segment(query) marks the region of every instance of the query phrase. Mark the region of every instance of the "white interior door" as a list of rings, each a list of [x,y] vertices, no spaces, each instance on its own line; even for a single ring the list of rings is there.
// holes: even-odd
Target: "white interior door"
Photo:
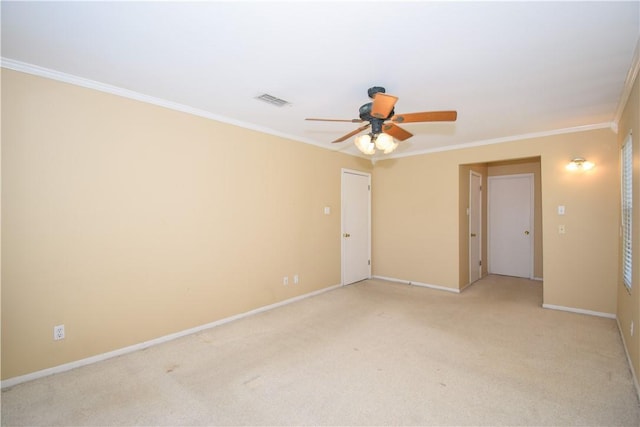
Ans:
[[[513,175],[488,177],[488,265],[489,273],[520,277],[533,278],[533,174]]]
[[[469,283],[472,283],[480,279],[482,269],[481,265],[482,231],[482,176],[476,172],[470,171],[469,201]]]
[[[370,195],[370,174],[342,169],[342,202],[341,206],[342,222],[342,284],[346,285],[369,278],[371,274],[370,255],[371,251],[370,238],[371,234]]]

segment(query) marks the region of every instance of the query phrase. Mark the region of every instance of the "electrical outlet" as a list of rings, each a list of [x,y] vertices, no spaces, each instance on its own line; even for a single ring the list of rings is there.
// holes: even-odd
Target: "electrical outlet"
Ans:
[[[64,325],[57,325],[59,326],[54,326],[53,331],[53,339],[56,340],[61,340],[65,338],[65,330]]]
[[[296,273],[293,278],[294,284],[298,284],[299,282],[299,277]]]
[[[288,277],[289,276],[285,276],[283,279],[283,283],[285,286],[288,285],[289,282]]]

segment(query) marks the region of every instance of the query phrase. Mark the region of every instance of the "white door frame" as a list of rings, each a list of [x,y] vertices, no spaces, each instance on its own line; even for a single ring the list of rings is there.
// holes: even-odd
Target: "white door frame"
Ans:
[[[367,211],[368,219],[368,227],[367,232],[368,234],[367,257],[369,261],[368,266],[368,278],[371,277],[371,199],[371,173],[365,172],[345,168],[341,168],[341,228],[340,232],[341,246],[341,285],[345,285],[346,254],[345,243],[345,203],[344,204],[345,196],[345,175],[347,174],[363,176],[368,178],[368,186],[369,186]]]
[[[530,187],[530,209],[528,229],[530,237],[529,239],[530,251],[529,268],[528,277],[533,280],[534,276],[534,214],[535,210],[534,203],[534,194],[535,190],[534,183],[534,173],[524,173],[522,174],[515,174],[491,176],[488,177],[488,198],[487,196],[488,204],[487,208],[488,214],[487,228],[488,243],[488,253],[491,253],[492,242],[491,239],[491,212],[492,208],[491,199],[492,181],[500,179],[519,178],[527,177],[529,179]],[[491,257],[488,255],[488,270],[491,274]]]
[[[482,228],[482,174],[471,170],[469,177],[469,214],[468,218],[469,228],[468,246],[469,250],[469,283],[472,283],[482,277],[482,241],[483,237]],[[474,191],[471,184],[474,176],[480,179],[480,188],[478,191],[478,213],[477,211],[479,226],[477,231],[476,229],[477,236],[476,243],[471,237],[472,224],[474,211],[471,208],[472,192]],[[478,256],[478,265],[473,266],[472,251],[472,244],[477,244]],[[478,269],[478,279],[474,279],[472,276],[472,272],[474,268]]]

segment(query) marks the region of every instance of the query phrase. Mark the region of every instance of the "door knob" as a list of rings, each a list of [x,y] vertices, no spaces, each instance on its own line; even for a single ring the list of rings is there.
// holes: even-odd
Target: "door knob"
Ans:
[[[471,237],[476,237],[476,234],[475,233],[471,233]]]
[[[529,235],[531,233],[529,231],[525,231],[524,233],[525,235]]]
[[[350,237],[350,234],[349,233],[345,233],[342,235],[346,238]]]

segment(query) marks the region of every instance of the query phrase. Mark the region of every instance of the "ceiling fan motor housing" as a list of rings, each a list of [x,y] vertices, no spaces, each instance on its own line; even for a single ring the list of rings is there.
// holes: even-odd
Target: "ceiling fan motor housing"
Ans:
[[[371,133],[375,136],[379,135],[378,134],[382,133],[382,127],[384,120],[385,119],[372,118],[370,122],[371,126]]]
[[[383,119],[376,118],[371,115],[372,107],[373,103],[371,102],[361,106],[359,110],[359,116],[363,121],[382,120],[386,120],[390,118],[395,114],[393,108],[387,117]]]

